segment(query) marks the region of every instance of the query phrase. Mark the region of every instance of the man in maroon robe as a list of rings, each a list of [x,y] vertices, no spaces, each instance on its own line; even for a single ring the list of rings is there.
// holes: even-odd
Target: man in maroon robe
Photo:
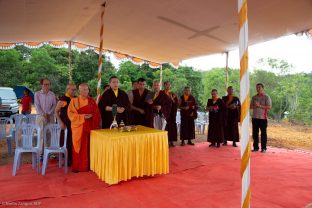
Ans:
[[[191,94],[191,90],[190,87],[185,87],[184,90],[183,94],[181,97],[180,109],[181,117],[181,127],[180,132],[181,146],[185,146],[184,140],[188,140],[187,144],[191,145],[195,145],[194,144],[191,140],[195,139],[195,120],[197,117],[197,113],[198,107],[197,103],[195,99]]]
[[[158,80],[153,81],[153,88],[152,86],[153,91],[151,96],[152,100],[151,109],[150,123],[150,127],[165,130],[166,124],[162,122],[165,121],[167,124],[167,121],[170,115],[171,106],[171,102],[170,98],[166,95],[164,91],[160,90],[160,84]],[[154,125],[155,123],[156,121],[156,126]]]
[[[60,146],[63,146],[64,142],[64,129],[67,129],[67,139],[66,146],[68,153],[68,166],[71,166],[72,160],[72,138],[71,123],[70,121],[67,113],[69,104],[70,104],[71,99],[75,97],[76,91],[76,85],[72,84],[68,84],[66,87],[66,92],[64,96],[60,97],[55,109],[55,115],[60,126],[62,130],[61,133]]]
[[[217,146],[219,149],[221,143],[224,141],[224,124],[225,122],[224,117],[224,113],[225,109],[224,102],[218,97],[218,93],[216,89],[213,89],[211,92],[212,98],[207,100],[207,110],[209,113],[209,121],[208,132],[207,141],[211,143],[208,147],[213,147]]]
[[[236,142],[239,142],[239,136],[238,123],[240,120],[240,108],[241,106],[240,101],[238,97],[234,96],[234,90],[232,86],[228,86],[227,91],[228,95],[223,97],[222,99],[225,105],[226,109],[225,118],[224,141],[223,145],[227,145],[227,141],[233,141],[233,146],[237,148]]]
[[[149,115],[148,113],[150,109],[150,105],[152,104],[151,99],[150,100],[151,93],[145,88],[146,82],[144,78],[139,78],[138,81],[138,89],[132,91],[133,96],[130,100],[131,106],[131,111],[133,120],[132,123],[134,125],[141,125],[149,127],[150,126],[150,122]]]
[[[176,118],[178,106],[179,100],[178,102],[178,97],[172,92],[171,91],[171,85],[169,81],[165,81],[167,82],[164,82],[164,91],[170,100],[171,105],[170,103],[171,109],[170,107],[170,112],[169,116],[167,120],[167,124],[165,130],[169,132],[168,133],[169,147],[174,147],[174,141],[177,141],[177,127]]]
[[[125,125],[128,125],[128,111],[130,103],[127,95],[123,90],[119,89],[119,80],[116,76],[112,76],[109,80],[109,82],[110,88],[106,91],[103,94],[98,106],[101,113],[102,123],[102,128],[109,128],[113,121],[112,108],[112,107],[115,103],[117,106],[117,113],[116,118],[118,125],[123,121]]]
[[[90,143],[90,131],[94,129],[98,129],[100,125],[100,113],[97,105],[93,98],[89,97],[89,88],[88,84],[84,83],[79,85],[79,96],[72,99],[68,108],[68,116],[71,122],[73,150],[72,155],[72,171],[76,173],[89,171]]]

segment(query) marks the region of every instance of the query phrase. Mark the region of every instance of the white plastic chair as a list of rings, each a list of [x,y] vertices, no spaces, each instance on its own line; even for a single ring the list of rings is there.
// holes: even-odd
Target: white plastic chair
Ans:
[[[29,114],[27,115],[26,116],[26,122],[29,124],[36,124],[37,115],[39,114]]]
[[[205,129],[206,125],[208,125],[207,119],[204,117],[206,117],[206,113],[204,112],[198,112],[198,117],[195,122],[195,125],[198,131],[198,133],[203,134],[204,134]]]
[[[177,130],[178,136],[180,133],[181,118],[180,111],[177,111],[176,118]]]
[[[11,132],[11,124],[10,119],[5,117],[1,117],[0,120],[0,140],[2,139],[6,139],[8,147],[8,151],[9,155],[12,155],[12,140],[13,140]]]
[[[14,138],[15,141],[15,134],[16,136],[15,132],[18,126],[22,124],[26,124],[27,123],[26,120],[26,116],[22,114],[15,114],[10,116],[10,124],[11,124],[10,128],[11,134]]]
[[[16,146],[14,160],[13,167],[13,171],[12,175],[15,176],[16,174],[16,170],[20,168],[21,158],[22,153],[27,152],[31,152],[32,154],[32,166],[33,170],[37,164],[37,173],[40,174],[40,148],[39,150],[40,145],[40,127],[37,126],[32,124],[21,124],[16,127],[15,136],[15,140]],[[21,144],[19,144],[18,138],[20,137]],[[34,137],[37,140],[35,144],[34,142]],[[39,136],[35,137],[35,134],[39,135]]]
[[[62,155],[64,154],[64,163],[65,169],[64,167],[64,172],[67,173],[68,159],[68,154],[66,146],[67,138],[67,129],[64,130],[64,144],[61,148],[60,145],[60,134],[62,129],[61,128],[58,124],[50,124],[45,127],[44,132],[44,154],[43,158],[42,175],[45,175],[45,172],[48,165],[48,157],[50,153],[59,153],[59,168],[63,167],[62,166]],[[50,134],[50,144],[48,144],[48,140],[47,136],[49,132]]]

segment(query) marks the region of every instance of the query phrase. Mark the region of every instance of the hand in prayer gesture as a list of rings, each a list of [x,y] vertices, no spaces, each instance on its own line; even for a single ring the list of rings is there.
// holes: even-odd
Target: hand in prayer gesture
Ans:
[[[117,112],[119,113],[123,113],[125,109],[126,108],[121,107],[117,107]]]

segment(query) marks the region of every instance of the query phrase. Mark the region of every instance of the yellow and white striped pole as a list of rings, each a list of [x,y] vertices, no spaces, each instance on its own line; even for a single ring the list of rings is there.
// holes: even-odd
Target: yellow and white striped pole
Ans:
[[[250,157],[251,149],[249,129],[249,122],[250,118],[249,114],[250,100],[250,96],[249,92],[250,86],[249,80],[248,59],[248,29],[247,6],[247,0],[238,0],[239,26],[239,46],[240,68],[240,98],[242,103],[241,110],[241,115],[240,119],[241,123],[241,171],[242,185],[242,189],[241,208],[250,208],[250,198],[251,194],[250,187]]]
[[[101,86],[102,68],[102,64],[103,66],[102,59],[103,41],[104,23],[104,17],[106,2],[102,5],[101,17],[101,21],[100,38],[99,56],[98,61],[98,75],[97,92],[97,103],[99,102],[99,98],[101,93]]]

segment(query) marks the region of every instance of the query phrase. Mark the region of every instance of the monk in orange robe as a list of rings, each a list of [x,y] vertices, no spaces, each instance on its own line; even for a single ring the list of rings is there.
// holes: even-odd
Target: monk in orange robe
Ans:
[[[84,83],[79,85],[79,96],[72,99],[68,108],[68,116],[71,122],[73,151],[72,149],[72,171],[76,173],[81,172],[89,171],[89,166],[90,136],[90,131],[94,129],[98,129],[100,126],[100,121],[101,119],[99,110],[97,105],[93,98],[89,97],[89,88],[88,84]]]

